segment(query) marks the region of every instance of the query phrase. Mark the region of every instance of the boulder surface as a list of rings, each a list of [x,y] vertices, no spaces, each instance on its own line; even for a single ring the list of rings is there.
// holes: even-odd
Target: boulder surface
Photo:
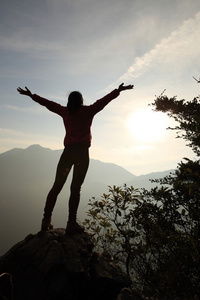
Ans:
[[[59,299],[68,300],[108,300],[116,300],[122,289],[126,287],[130,286],[131,282],[125,273],[115,264],[110,256],[106,253],[100,254],[93,251],[94,247],[91,235],[85,232],[71,236],[67,236],[64,229],[54,229],[46,232],[40,232],[34,235],[30,234],[22,241],[18,243],[0,258],[0,274],[9,274],[12,281],[12,291],[14,300],[55,300]]]

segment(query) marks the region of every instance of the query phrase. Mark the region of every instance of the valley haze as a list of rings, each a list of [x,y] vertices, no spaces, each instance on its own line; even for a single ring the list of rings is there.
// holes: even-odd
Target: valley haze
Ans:
[[[53,183],[58,161],[63,150],[53,150],[36,145],[33,145],[25,149],[15,148],[0,154],[0,213],[0,255],[2,255],[12,247],[16,243],[25,238],[28,234],[40,231],[41,221],[46,197]],[[126,184],[135,188],[150,188],[154,186],[148,179],[161,178],[169,174],[172,170],[157,172],[139,176],[135,175],[118,165],[111,163],[107,163],[94,159],[90,159],[89,169],[81,191],[81,199],[78,214],[78,220],[83,221],[89,208],[88,201],[93,197],[100,199],[103,193],[108,193],[108,186],[122,186]],[[65,228],[68,215],[68,204],[69,194],[72,172],[71,172],[65,185],[58,198],[53,214],[53,221],[55,228]]]

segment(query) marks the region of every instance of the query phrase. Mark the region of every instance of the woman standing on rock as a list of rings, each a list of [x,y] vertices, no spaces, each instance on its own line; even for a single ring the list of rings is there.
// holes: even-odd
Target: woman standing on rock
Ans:
[[[81,186],[85,178],[89,164],[89,148],[91,144],[91,128],[93,117],[107,105],[112,100],[119,96],[120,92],[129,89],[133,89],[133,85],[127,85],[121,84],[119,87],[104,97],[98,100],[93,104],[89,106],[83,105],[83,98],[80,92],[75,91],[69,94],[67,106],[61,106],[60,104],[50,101],[32,93],[26,86],[25,90],[20,87],[17,89],[19,93],[30,97],[36,102],[44,106],[51,111],[61,116],[63,120],[66,132],[64,140],[64,145],[65,147],[58,164],[55,180],[53,186],[48,194],[44,211],[44,216],[42,222],[41,230],[46,230],[53,229],[53,226],[51,222],[51,217],[58,195],[61,191],[71,169],[73,165],[73,175],[70,189],[69,210],[69,216],[66,231],[67,234],[72,234],[84,231],[84,228],[77,223],[76,218],[80,197]]]

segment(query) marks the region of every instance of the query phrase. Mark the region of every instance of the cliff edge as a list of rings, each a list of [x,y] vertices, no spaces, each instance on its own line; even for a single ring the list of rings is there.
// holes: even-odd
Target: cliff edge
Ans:
[[[30,234],[22,241],[18,243],[0,258],[0,274],[10,274],[10,278],[13,294],[8,295],[5,299],[24,300],[55,300],[59,299],[70,300],[98,300],[103,299],[115,300],[123,295],[120,293],[123,288],[130,286],[131,282],[125,273],[117,266],[113,262],[111,257],[106,254],[100,254],[93,251],[94,247],[90,233],[85,232],[71,236],[67,236],[64,229],[56,229],[45,232],[40,232],[34,235]],[[4,288],[0,286],[0,290]]]

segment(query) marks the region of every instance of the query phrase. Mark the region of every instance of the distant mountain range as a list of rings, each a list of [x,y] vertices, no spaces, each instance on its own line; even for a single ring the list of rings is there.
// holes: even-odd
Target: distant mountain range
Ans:
[[[45,202],[47,194],[51,187],[53,182],[58,161],[63,150],[51,150],[37,145],[33,145],[25,149],[20,149],[16,148],[0,154],[0,248],[0,255],[4,254],[10,247],[30,233],[34,233],[39,231]],[[100,198],[103,193],[107,193],[109,185],[123,186],[126,182],[128,186],[132,185],[136,188],[146,187],[147,189],[153,186],[148,179],[161,178],[173,171],[173,170],[158,172],[140,176],[136,176],[125,169],[115,164],[102,162],[98,160],[91,159],[89,168],[81,193],[81,201],[78,213],[78,216],[81,221],[86,217],[86,213],[89,208],[87,205],[89,200],[93,197]],[[66,184],[58,198],[56,206],[54,210],[53,221],[55,227],[66,227],[68,212],[68,203],[71,174],[70,174]]]

